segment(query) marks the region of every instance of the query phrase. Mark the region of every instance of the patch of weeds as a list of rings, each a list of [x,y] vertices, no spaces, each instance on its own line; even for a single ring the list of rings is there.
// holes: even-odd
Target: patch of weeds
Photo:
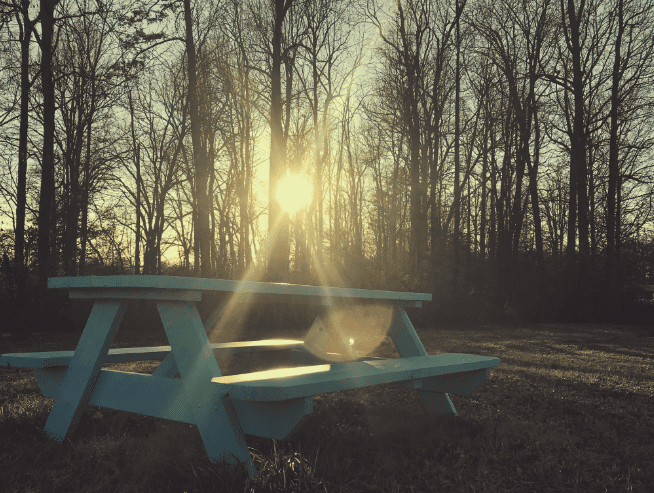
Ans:
[[[255,463],[258,469],[258,475],[248,485],[252,491],[267,491],[274,492],[279,491],[300,492],[325,491],[325,485],[316,475],[317,451],[313,461],[307,458],[302,453],[299,445],[297,451],[289,450],[284,446],[280,448],[277,442],[273,440],[273,448],[269,453],[254,451]]]

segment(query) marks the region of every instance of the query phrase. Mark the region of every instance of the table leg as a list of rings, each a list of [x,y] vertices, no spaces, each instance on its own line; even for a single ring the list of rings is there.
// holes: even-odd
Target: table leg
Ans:
[[[59,442],[63,441],[66,435],[74,431],[79,420],[80,415],[88,401],[104,361],[127,307],[128,301],[120,301],[109,300],[95,302],[70,364],[56,394],[55,401],[48,417],[44,430],[47,435]]]
[[[216,395],[216,389],[210,380],[221,375],[217,361],[208,340],[204,326],[193,302],[160,301],[157,305],[182,381],[187,401],[199,430],[209,458],[213,461],[224,459],[229,463],[245,462],[249,475],[256,476],[256,470],[243,435],[241,427],[229,395]]]
[[[170,378],[174,378],[178,371],[178,370],[172,350],[161,362],[152,374],[153,376]]]
[[[426,356],[428,355],[407,314],[401,305],[394,306],[392,323],[388,334],[393,340],[401,357]],[[448,394],[444,393],[425,392],[419,391],[424,402],[427,407],[432,413],[439,414],[458,414]]]
[[[219,304],[207,318],[203,323],[206,332],[210,333],[213,328],[213,326],[217,323],[223,312],[227,306],[229,301],[232,297],[227,297],[222,300]]]

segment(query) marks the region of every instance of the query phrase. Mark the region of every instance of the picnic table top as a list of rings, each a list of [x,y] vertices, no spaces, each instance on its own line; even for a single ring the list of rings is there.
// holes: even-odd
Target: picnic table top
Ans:
[[[147,275],[111,275],[104,276],[57,277],[48,279],[48,288],[64,288],[76,291],[115,290],[169,290],[192,291],[216,291],[240,293],[270,295],[288,295],[296,297],[329,298],[351,298],[383,302],[404,301],[414,302],[431,301],[431,294],[427,293],[400,292],[392,291],[316,286],[250,281],[243,281],[203,278]]]

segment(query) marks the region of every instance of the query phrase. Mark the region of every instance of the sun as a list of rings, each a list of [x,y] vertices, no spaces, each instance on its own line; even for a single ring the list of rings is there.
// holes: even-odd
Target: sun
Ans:
[[[287,174],[279,183],[277,187],[276,198],[281,208],[291,216],[304,207],[310,205],[313,194],[313,187],[309,180],[303,176],[298,174]]]

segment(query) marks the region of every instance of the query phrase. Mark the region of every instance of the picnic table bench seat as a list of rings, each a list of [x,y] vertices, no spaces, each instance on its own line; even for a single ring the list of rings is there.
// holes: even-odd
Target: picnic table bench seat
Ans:
[[[17,353],[9,353],[0,355],[0,366],[23,368],[45,368],[63,366],[69,366],[75,351],[49,351],[47,352]],[[271,339],[272,340],[246,341],[223,343],[210,343],[215,355],[222,356],[229,354],[250,353],[264,350],[268,351],[297,350],[303,348],[303,341],[295,340]],[[171,346],[157,346],[155,347],[118,348],[108,350],[104,363],[132,362],[147,360],[164,360],[171,352]]]
[[[223,386],[222,392],[228,393],[232,398],[253,401],[281,401],[373,385],[406,383],[413,387],[428,391],[444,393],[468,394],[488,378],[488,369],[499,365],[499,358],[486,356],[453,353],[403,358],[366,360],[357,362],[324,364],[254,372],[213,378],[212,382]]]
[[[348,389],[385,384],[409,387],[435,393],[468,394],[489,378],[489,368],[499,365],[499,358],[455,353],[392,359],[373,358],[347,363],[331,363],[261,371],[213,378],[211,390],[214,399],[229,396],[243,434],[275,439],[285,439],[299,427],[305,418],[313,412],[313,396]],[[88,401],[90,405],[194,424],[195,418],[187,405],[182,382],[167,375],[147,374],[102,369],[99,373],[93,392]],[[5,354],[0,356],[0,366],[22,367],[32,369],[44,396],[55,398],[72,357],[71,351]],[[264,340],[230,343],[215,343],[211,345],[215,352],[225,354],[265,349],[302,349],[302,341],[286,340]],[[168,346],[144,348],[123,348],[110,350],[105,362],[126,362],[144,360],[161,360],[171,353]]]
[[[86,404],[183,422],[197,426],[210,460],[245,464],[249,475],[256,476],[256,470],[243,435],[283,439],[295,430],[313,409],[313,395],[373,385],[387,384],[415,388],[429,411],[438,414],[457,414],[448,394],[468,394],[489,378],[491,368],[499,365],[499,358],[465,354],[444,354],[428,355],[404,309],[432,300],[429,294],[256,282],[146,275],[61,278],[48,279],[48,287],[68,289],[71,298],[96,300],[75,351],[59,351],[0,354],[0,366],[32,369],[44,395],[55,399],[43,431],[59,443],[74,430]],[[207,334],[234,302],[249,303],[261,301],[279,303],[304,303],[319,306],[319,314],[305,340],[274,340],[210,343]],[[330,313],[340,309],[351,310],[357,303],[379,305],[390,308],[387,333],[401,356],[396,359],[374,358],[355,352],[354,338],[331,326]],[[170,346],[111,349],[111,345],[130,300],[151,300],[157,306]],[[221,373],[216,356],[240,353],[255,353],[265,363],[270,351],[287,351],[297,366],[226,376]],[[162,361],[151,375],[103,368],[106,363],[132,362],[143,360]],[[230,293],[208,317],[202,320],[195,304],[201,300],[203,293],[218,291]],[[324,341],[342,341],[337,353]]]

